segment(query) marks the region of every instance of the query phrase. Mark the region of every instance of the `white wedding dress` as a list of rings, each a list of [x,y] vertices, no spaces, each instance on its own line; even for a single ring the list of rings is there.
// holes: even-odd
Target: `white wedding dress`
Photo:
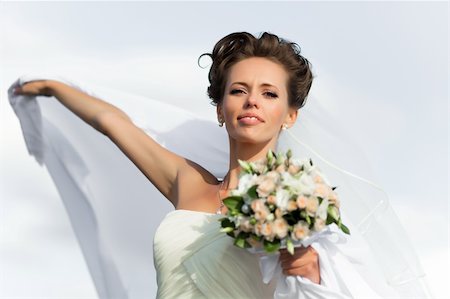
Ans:
[[[109,139],[89,126],[53,98],[12,95],[13,86],[34,80],[45,79],[58,80],[111,103],[126,112],[135,124],[162,145],[174,152],[198,163],[221,179],[228,168],[228,142],[225,130],[210,120],[156,100],[99,86],[90,89],[58,76],[22,76],[8,88],[9,101],[20,122],[28,151],[38,163],[46,167],[64,203],[100,298],[151,298],[157,285],[156,298],[283,298],[283,291],[292,292],[292,283],[300,283],[303,292],[294,298],[430,298],[422,278],[424,274],[398,221],[395,228],[386,227],[398,220],[386,200],[371,202],[368,194],[354,182],[350,185],[355,193],[350,193],[340,175],[334,176],[333,170],[314,158],[330,181],[343,186],[340,193],[343,220],[352,233],[349,237],[336,231],[312,245],[319,253],[321,284],[315,284],[306,279],[297,279],[292,275],[285,280],[281,279],[279,264],[276,268],[266,260],[234,246],[231,238],[218,231],[220,215],[188,210],[174,210],[170,204],[135,166]],[[348,152],[351,160],[357,160],[357,154]],[[303,117],[301,126],[306,126],[308,117]],[[352,202],[354,194],[365,195]],[[315,156],[305,150],[304,154]]]
[[[154,263],[157,274],[158,290],[156,298],[273,298],[275,283],[267,284],[263,283],[257,256],[239,248],[233,245],[232,239],[224,233],[219,232],[220,224],[217,220],[224,215],[188,210],[175,210],[168,213],[159,226],[154,236]]]

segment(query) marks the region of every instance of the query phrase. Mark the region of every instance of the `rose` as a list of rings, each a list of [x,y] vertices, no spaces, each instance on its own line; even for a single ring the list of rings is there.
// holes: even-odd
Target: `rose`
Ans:
[[[283,188],[278,188],[276,191],[276,205],[283,211],[287,211],[289,202],[290,195],[288,191],[289,190],[281,189]]]
[[[271,241],[273,241],[275,234],[274,227],[272,222],[267,222],[262,224],[261,234],[268,240]]]
[[[298,206],[295,200],[289,200],[288,203],[287,207],[287,211],[289,211],[290,212],[295,210],[298,209]]]
[[[331,191],[329,194],[329,202],[334,205],[338,208],[340,207],[340,202],[337,196],[337,193],[335,191]]]
[[[250,222],[249,219],[246,219],[242,221],[239,226],[240,229],[245,232],[251,232],[253,230],[253,226]]]
[[[304,209],[306,207],[307,201],[307,197],[306,197],[303,195],[299,195],[296,200],[297,205],[300,209]]]
[[[306,210],[308,214],[308,215],[313,216],[315,215],[315,211],[316,212],[319,205],[319,202],[317,198],[315,197],[309,197],[307,200],[306,206]]]
[[[307,223],[304,221],[299,221],[298,223],[294,225],[293,230],[291,233],[291,237],[292,239],[297,241],[298,240],[304,239],[309,233],[309,228],[308,223]]]
[[[323,198],[329,197],[329,193],[332,191],[330,187],[324,184],[316,184],[313,195],[322,197]]]
[[[270,172],[265,175],[260,175],[258,178],[257,182],[258,186],[257,188],[257,192],[260,197],[266,197],[272,192],[275,190],[277,181],[278,179],[278,174]]]
[[[274,224],[274,231],[278,238],[281,238],[279,239],[286,237],[286,236],[288,232],[288,224],[284,218],[278,218],[273,222]]]
[[[258,177],[256,174],[245,174],[241,176],[240,176],[237,190],[232,190],[232,195],[236,195],[238,196],[246,194],[247,190],[255,184]]]
[[[261,222],[265,221],[268,216],[270,213],[269,209],[267,207],[262,199],[256,199],[251,202],[251,207],[254,212],[255,218],[257,220]]]

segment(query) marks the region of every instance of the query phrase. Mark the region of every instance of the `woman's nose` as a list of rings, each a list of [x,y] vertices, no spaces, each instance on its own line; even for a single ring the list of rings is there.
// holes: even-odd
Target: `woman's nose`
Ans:
[[[258,95],[254,93],[250,93],[248,97],[247,96],[246,106],[255,106],[259,107],[259,100]]]

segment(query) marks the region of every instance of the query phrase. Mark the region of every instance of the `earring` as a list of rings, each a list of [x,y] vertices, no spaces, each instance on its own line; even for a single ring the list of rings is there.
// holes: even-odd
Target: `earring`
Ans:
[[[219,120],[219,126],[222,127],[223,127],[224,122],[222,118],[219,118],[218,122]]]
[[[282,126],[282,130],[284,130],[288,129],[288,125],[287,124],[283,124]]]

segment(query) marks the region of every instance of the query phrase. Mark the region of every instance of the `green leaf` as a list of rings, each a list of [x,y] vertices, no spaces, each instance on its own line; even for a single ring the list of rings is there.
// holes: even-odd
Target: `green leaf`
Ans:
[[[224,205],[227,207],[230,213],[230,214],[234,215],[235,214],[239,214],[242,206],[244,203],[244,201],[242,197],[240,196],[229,196],[223,200]]]
[[[332,223],[335,223],[336,222],[335,219],[333,219],[331,215],[327,214],[326,225],[328,225]]]
[[[270,148],[266,156],[267,158],[267,163],[269,166],[273,166],[272,165],[275,159],[274,158],[274,154]]]
[[[294,247],[291,239],[289,237],[286,242],[287,247],[287,251],[292,255],[294,254]]]
[[[234,238],[235,238],[235,236],[234,232],[227,232],[226,234],[231,237]]]
[[[234,228],[232,227],[225,227],[221,229],[220,228],[220,232],[224,232],[226,233],[234,231]]]
[[[236,238],[234,242],[234,245],[241,248],[249,248],[251,247],[250,243],[246,240],[241,238]]]
[[[347,227],[342,223],[341,222],[339,226],[342,231],[347,234],[350,235],[350,231],[349,231],[348,227]]]
[[[307,221],[308,225],[311,225],[311,220],[310,216],[306,213],[305,215],[306,215],[305,219],[306,217],[306,223]]]
[[[339,215],[337,214],[337,210],[335,209],[333,205],[329,205],[327,210],[328,214],[329,215],[334,219],[337,221],[339,220]]]
[[[269,253],[276,252],[279,248],[281,244],[279,239],[275,239],[272,242],[265,239],[264,240],[264,247],[265,251]]]
[[[226,227],[230,227],[235,228],[235,223],[230,220],[231,219],[226,218],[222,218],[221,225],[221,227],[226,228]]]
[[[234,245],[241,248],[247,248],[251,247],[250,243],[245,239],[248,238],[250,236],[249,233],[244,232],[240,232],[236,238],[234,242]]]
[[[317,199],[318,197],[319,205],[322,203],[323,199],[322,197],[318,196]]]
[[[290,159],[292,157],[292,153],[291,149],[289,149],[286,154],[287,159]]]
[[[258,198],[258,195],[256,190],[257,190],[258,185],[253,185],[252,187],[248,189],[247,193],[250,198],[253,199]]]

